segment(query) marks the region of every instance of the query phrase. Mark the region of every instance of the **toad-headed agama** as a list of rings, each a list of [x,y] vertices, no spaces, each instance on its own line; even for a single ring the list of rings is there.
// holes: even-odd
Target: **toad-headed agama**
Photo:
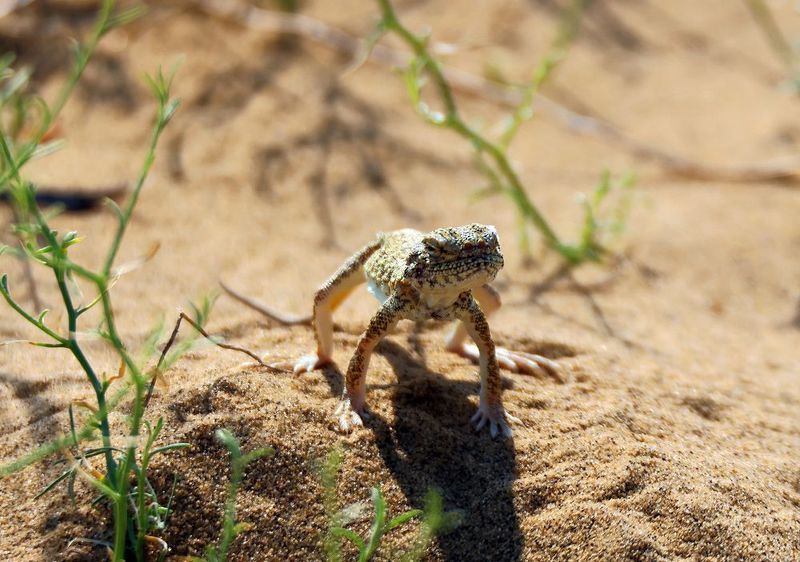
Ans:
[[[365,378],[371,354],[379,342],[400,319],[457,320],[456,324],[446,341],[446,349],[479,363],[481,384],[479,408],[471,420],[477,431],[487,425],[493,438],[499,433],[511,436],[508,421],[518,421],[504,411],[499,367],[531,374],[557,374],[557,363],[541,356],[508,350],[494,345],[486,318],[500,306],[499,295],[490,285],[504,263],[494,226],[472,224],[463,226],[440,228],[427,233],[406,229],[383,233],[348,259],[316,292],[312,317],[288,317],[223,285],[224,289],[236,299],[283,324],[313,324],[317,345],[316,353],[302,357],[292,364],[296,374],[324,367],[332,361],[333,331],[333,312],[359,284],[366,282],[368,290],[381,304],[360,339],[347,371],[345,389],[337,411],[340,429],[347,431],[367,418]],[[468,334],[475,344],[465,342]]]

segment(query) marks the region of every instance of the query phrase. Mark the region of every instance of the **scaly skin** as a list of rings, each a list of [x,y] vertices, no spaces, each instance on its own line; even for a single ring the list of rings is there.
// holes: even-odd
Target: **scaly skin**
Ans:
[[[495,347],[486,317],[500,306],[499,294],[489,286],[504,264],[495,227],[477,224],[463,226],[440,228],[428,233],[405,229],[379,234],[376,240],[355,253],[315,294],[312,322],[318,347],[316,353],[299,358],[293,365],[296,374],[316,369],[330,363],[332,355],[333,312],[358,284],[367,282],[369,291],[382,303],[360,340],[348,366],[343,395],[336,412],[341,430],[348,431],[368,417],[366,410],[365,379],[372,350],[400,319],[458,320],[457,325],[447,340],[447,349],[477,362],[480,366],[481,387],[479,408],[471,420],[478,431],[487,425],[493,438],[499,433],[508,438],[512,432],[507,422],[516,420],[503,409],[499,367],[528,374],[548,374],[556,376],[558,366],[555,362],[539,356]],[[237,299],[278,321],[286,322],[286,317],[223,286]],[[475,344],[464,343],[468,334]],[[291,323],[297,323],[308,320],[304,318]]]

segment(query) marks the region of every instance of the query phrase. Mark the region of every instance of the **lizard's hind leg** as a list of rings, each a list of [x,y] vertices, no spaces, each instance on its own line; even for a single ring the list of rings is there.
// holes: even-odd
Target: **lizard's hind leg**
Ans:
[[[317,345],[316,353],[301,357],[293,365],[294,373],[300,373],[310,371],[328,364],[332,358],[333,336],[333,313],[346,299],[356,287],[366,281],[363,267],[368,258],[381,246],[381,240],[379,239],[362,248],[352,256],[317,290],[314,299],[313,318],[312,323],[314,328]]]
[[[496,350],[485,315],[472,295],[464,293],[454,305],[456,316],[460,319],[468,333],[476,343],[481,380],[479,408],[471,420],[478,431],[488,424],[490,433],[493,439],[499,432],[505,437],[510,437],[512,432],[507,422],[520,422],[515,418],[506,413],[502,404],[502,387],[498,363],[496,359]]]
[[[499,366],[510,371],[539,376],[549,375],[560,380],[558,373],[558,364],[554,361],[539,355],[511,350],[501,347],[496,347],[496,356]],[[445,345],[447,350],[469,359],[475,363],[479,362],[480,353],[477,346],[466,342],[468,334],[464,322],[458,321],[447,338]],[[477,300],[484,315],[488,317],[502,306],[499,293],[488,284],[471,291]]]

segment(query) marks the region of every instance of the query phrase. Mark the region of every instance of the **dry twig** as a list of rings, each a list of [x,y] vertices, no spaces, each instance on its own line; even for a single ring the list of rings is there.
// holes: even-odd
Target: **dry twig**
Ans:
[[[153,370],[153,374],[144,403],[145,410],[149,402],[151,397],[157,380],[162,374],[160,370],[168,352],[176,340],[182,320],[185,320],[203,336],[215,345],[221,348],[240,352],[245,354],[252,358],[260,365],[276,372],[284,372],[279,369],[273,367],[265,363],[254,353],[244,348],[220,342],[206,332],[203,328],[181,310],[174,328],[167,343],[162,351],[158,362]]]

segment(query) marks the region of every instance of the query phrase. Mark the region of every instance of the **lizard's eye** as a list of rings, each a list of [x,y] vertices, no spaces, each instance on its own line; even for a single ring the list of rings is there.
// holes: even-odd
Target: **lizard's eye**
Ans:
[[[431,252],[438,252],[440,249],[440,244],[434,239],[428,239],[423,241],[423,244],[426,251]]]
[[[468,242],[463,245],[463,249],[467,251],[469,251],[473,249],[474,248],[474,244],[470,242]]]

